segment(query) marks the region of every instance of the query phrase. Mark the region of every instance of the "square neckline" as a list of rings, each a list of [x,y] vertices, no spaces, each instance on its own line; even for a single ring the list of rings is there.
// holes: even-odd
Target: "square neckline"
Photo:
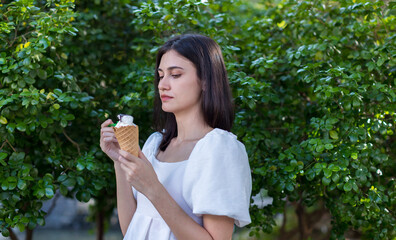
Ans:
[[[156,151],[153,151],[153,157],[156,161],[157,162],[161,164],[173,164],[184,163],[188,161],[191,157],[196,149],[198,144],[204,140],[210,133],[214,132],[214,131],[219,128],[213,128],[212,130],[205,134],[202,138],[198,140],[190,154],[188,158],[184,160],[173,162],[166,162],[158,160],[156,156],[158,155],[159,150],[158,148],[162,138],[160,138],[160,140],[156,145]],[[162,134],[161,135],[162,137]]]

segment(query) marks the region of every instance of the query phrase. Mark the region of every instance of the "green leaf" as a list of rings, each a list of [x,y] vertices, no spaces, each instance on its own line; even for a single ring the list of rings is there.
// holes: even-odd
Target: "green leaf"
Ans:
[[[328,133],[330,133],[330,137],[336,140],[338,140],[339,136],[338,138],[338,133],[335,131],[333,130]]]
[[[291,172],[295,169],[294,168],[293,166],[286,166],[285,169],[285,171],[290,172]]]
[[[1,232],[4,237],[9,237],[10,233],[9,235],[9,230],[7,228],[3,228],[2,227]]]
[[[36,192],[37,197],[40,198],[44,197],[45,193],[45,190],[41,188],[39,188]]]
[[[57,90],[56,88],[53,92],[57,95],[59,96],[60,95],[63,93],[62,90],[57,88]]]
[[[328,178],[330,178],[332,174],[332,170],[330,169],[323,169],[325,177]]]
[[[60,193],[64,196],[67,196],[68,192],[68,188],[64,185],[60,185],[59,188]]]
[[[7,178],[8,184],[8,189],[11,190],[15,189],[17,185],[17,181],[16,177],[11,176]]]
[[[66,180],[61,183],[67,187],[74,187],[76,183],[76,180],[73,178],[67,178]]]
[[[22,232],[25,230],[25,225],[22,223],[17,223],[16,225],[21,233]]]
[[[315,175],[315,171],[314,171],[311,169],[310,168],[307,172],[306,177],[308,181],[312,181],[314,179]]]
[[[40,78],[44,80],[48,79],[47,78],[47,72],[45,70],[41,69],[39,69],[38,71],[37,69],[37,74],[39,77]]]
[[[48,124],[46,121],[41,121],[40,124],[42,128],[47,128]]]
[[[14,123],[9,123],[9,125],[8,123],[6,127],[9,132],[13,133],[16,126],[16,124]]]
[[[293,184],[290,184],[290,183],[286,185],[286,189],[290,192],[291,192],[295,189],[294,188]]]
[[[7,180],[4,180],[1,185],[2,190],[6,191],[7,189],[8,191],[9,184]]]
[[[81,171],[85,169],[85,167],[82,163],[78,162],[76,167],[78,171]]]
[[[44,226],[45,224],[45,219],[41,217],[38,217],[37,220],[36,220],[39,225]]]
[[[70,121],[75,119],[74,115],[72,114],[68,114],[63,118],[66,120]]]
[[[358,192],[358,187],[355,181],[352,183],[352,187],[355,192]]]
[[[329,143],[330,144],[325,144],[325,148],[328,150],[330,150],[334,148],[334,146],[333,145]]]
[[[6,124],[8,123],[7,119],[5,117],[1,116],[0,117],[0,123],[5,125]]]
[[[65,128],[66,127],[68,122],[64,119],[62,119],[61,122],[60,122],[62,127]]]
[[[9,155],[7,153],[3,152],[1,152],[0,155],[0,160],[6,159],[5,158]]]
[[[350,134],[349,137],[351,141],[351,142],[356,143],[358,139],[358,136],[355,134]]]
[[[21,123],[18,123],[16,127],[19,131],[24,132],[26,131],[26,124],[23,122],[19,122]]]
[[[17,185],[20,190],[25,190],[27,186],[26,182],[24,180],[20,179],[18,179],[18,185]]]
[[[322,184],[326,186],[330,184],[331,180],[330,178],[326,178],[324,175],[322,178]]]
[[[340,171],[340,167],[337,165],[332,165],[331,167],[329,166],[330,169],[334,172],[336,172]]]
[[[337,183],[339,181],[340,177],[338,173],[334,173],[333,175],[332,173],[332,178],[333,182]]]
[[[60,175],[57,180],[60,182],[62,182],[66,180],[68,178],[67,175]]]
[[[46,197],[51,198],[54,196],[54,192],[52,188],[45,188],[45,193]]]
[[[351,158],[356,160],[358,158],[358,154],[356,153],[352,153],[351,156]]]
[[[353,102],[353,107],[359,107],[360,105],[360,101],[358,99],[354,99]]]
[[[349,180],[347,183],[345,183],[343,187],[344,191],[348,192],[352,190],[352,184]]]
[[[313,168],[313,170],[314,170],[316,175],[319,175],[322,170],[322,165],[320,163],[316,163]]]
[[[79,201],[86,202],[88,202],[90,200],[91,196],[89,192],[87,191],[83,191],[85,190],[77,192],[76,197]]]
[[[320,144],[322,145],[318,145],[315,150],[317,150],[315,151],[320,153],[321,151],[322,153],[325,147],[323,146],[325,145]]]
[[[379,58],[377,62],[377,66],[379,67],[382,66],[385,61],[385,59],[383,58]]]

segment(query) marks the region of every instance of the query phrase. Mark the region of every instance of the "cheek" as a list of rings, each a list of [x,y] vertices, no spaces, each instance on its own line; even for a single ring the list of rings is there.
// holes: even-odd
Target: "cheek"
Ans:
[[[195,102],[200,99],[201,95],[201,88],[197,85],[192,85],[190,84],[187,88],[186,87],[182,93],[183,94],[185,99],[187,98],[189,102]]]

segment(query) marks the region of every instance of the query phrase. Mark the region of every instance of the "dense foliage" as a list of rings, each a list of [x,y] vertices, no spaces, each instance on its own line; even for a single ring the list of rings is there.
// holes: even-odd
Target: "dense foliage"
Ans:
[[[350,0],[332,1],[215,1],[211,2],[190,0],[152,1],[49,1],[20,0],[0,5],[0,174],[1,190],[0,230],[5,237],[13,227],[33,229],[37,224],[44,224],[44,214],[41,210],[42,202],[59,193],[83,201],[95,198],[94,217],[106,218],[114,207],[115,190],[112,163],[101,152],[98,145],[100,123],[109,117],[114,119],[117,113],[133,114],[140,126],[141,145],[151,132],[152,103],[154,91],[152,83],[155,53],[159,46],[172,35],[189,32],[202,33],[215,39],[222,47],[235,100],[236,118],[233,131],[245,145],[248,151],[253,175],[253,195],[259,194],[264,188],[274,202],[266,207],[252,206],[252,233],[262,231],[271,232],[276,224],[274,217],[289,207],[295,208],[298,218],[298,228],[287,231],[282,227],[279,234],[284,237],[299,233],[301,240],[313,235],[315,223],[327,215],[331,215],[331,238],[340,240],[349,229],[358,232],[366,239],[385,239],[395,236],[395,157],[396,91],[395,2]]]

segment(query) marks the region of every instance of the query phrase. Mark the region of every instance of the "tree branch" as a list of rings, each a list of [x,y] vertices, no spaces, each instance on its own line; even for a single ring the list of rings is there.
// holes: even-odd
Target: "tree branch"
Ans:
[[[78,150],[78,154],[81,155],[80,150],[79,144],[72,140],[66,133],[64,129],[63,128],[63,133],[68,140],[75,146],[76,146],[77,150]]]
[[[11,147],[14,152],[16,152],[15,148],[14,148],[8,140],[9,139],[5,139],[5,140],[0,148],[0,150],[3,149],[4,145],[7,143],[8,143],[10,147]]]

